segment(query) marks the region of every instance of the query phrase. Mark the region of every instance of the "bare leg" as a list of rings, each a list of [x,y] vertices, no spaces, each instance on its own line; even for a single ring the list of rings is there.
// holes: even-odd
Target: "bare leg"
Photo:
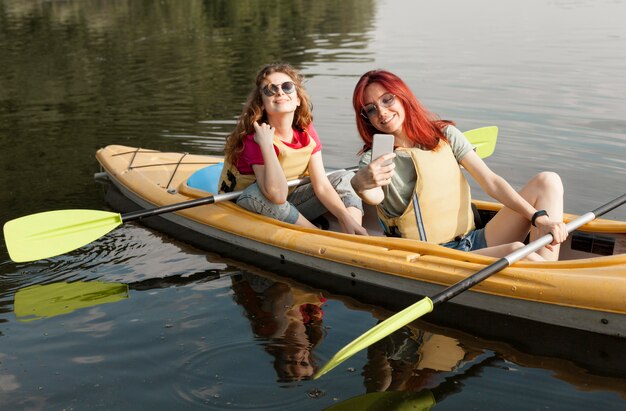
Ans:
[[[521,242],[515,242],[481,249],[472,251],[472,253],[488,256],[500,258],[505,256],[523,247],[525,245]],[[526,256],[525,260],[534,261],[545,261],[545,258],[534,252]]]
[[[561,180],[557,173],[549,172],[542,172],[533,177],[519,192],[522,197],[538,210],[545,209],[548,213],[551,220],[563,220],[563,188]],[[486,226],[485,235],[489,248],[523,240],[530,231],[530,242],[538,238],[538,230],[531,226],[529,221],[511,209],[503,207]],[[537,251],[538,255],[549,261],[558,261],[560,246],[558,245],[549,249],[545,247]]]

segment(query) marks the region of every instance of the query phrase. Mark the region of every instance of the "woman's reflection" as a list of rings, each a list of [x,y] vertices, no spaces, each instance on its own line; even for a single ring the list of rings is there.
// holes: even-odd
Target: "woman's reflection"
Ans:
[[[326,300],[320,293],[307,292],[287,284],[249,273],[232,276],[236,303],[244,308],[255,335],[264,339],[263,348],[272,355],[279,382],[291,382],[309,379],[316,371],[316,365],[312,357],[312,351],[322,340],[324,333],[322,324],[323,312],[322,307]]]

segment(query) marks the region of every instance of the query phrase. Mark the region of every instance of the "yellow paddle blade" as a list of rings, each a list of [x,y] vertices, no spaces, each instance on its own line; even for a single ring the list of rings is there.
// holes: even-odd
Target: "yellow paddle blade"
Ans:
[[[426,297],[425,298],[397,313],[387,319],[369,330],[337,352],[313,377],[314,380],[320,377],[361,350],[376,342],[406,325],[418,318],[432,311],[433,309],[433,303],[430,298]]]
[[[62,210],[43,212],[18,218],[7,222],[4,226],[4,235],[9,255],[13,261],[18,262],[34,261],[59,255],[76,249],[93,241],[107,233],[122,223],[121,214],[111,212],[75,209],[77,210]]]
[[[128,298],[128,284],[98,282],[94,282],[77,282],[69,283],[63,282],[44,285],[35,285],[20,290],[15,294],[14,309],[15,316],[19,321],[26,322],[69,313],[81,308],[85,308],[102,304],[116,302]]]
[[[463,132],[471,144],[476,147],[476,153],[482,158],[486,158],[492,155],[495,149],[498,133],[498,126],[488,126]]]

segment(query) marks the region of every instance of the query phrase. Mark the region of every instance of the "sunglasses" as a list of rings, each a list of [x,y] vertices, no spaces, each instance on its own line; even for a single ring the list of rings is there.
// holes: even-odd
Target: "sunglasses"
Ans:
[[[280,84],[274,84],[270,83],[263,86],[261,90],[265,96],[269,97],[273,96],[279,92],[279,90],[286,94],[292,94],[296,89],[296,85],[291,81],[287,81]]]
[[[387,108],[392,106],[395,102],[395,95],[391,93],[386,93],[380,98],[377,104],[373,103],[368,104],[363,107],[361,111],[362,116],[368,119],[374,117],[377,113],[380,108]]]

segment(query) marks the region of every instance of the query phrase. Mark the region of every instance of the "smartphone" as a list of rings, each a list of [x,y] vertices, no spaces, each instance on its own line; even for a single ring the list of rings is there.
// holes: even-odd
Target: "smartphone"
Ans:
[[[387,134],[376,134],[373,136],[372,157],[372,161],[385,154],[393,152],[394,146],[394,136]],[[383,165],[391,164],[392,159],[388,159]]]

